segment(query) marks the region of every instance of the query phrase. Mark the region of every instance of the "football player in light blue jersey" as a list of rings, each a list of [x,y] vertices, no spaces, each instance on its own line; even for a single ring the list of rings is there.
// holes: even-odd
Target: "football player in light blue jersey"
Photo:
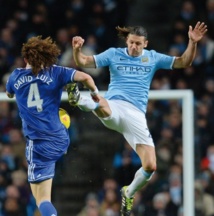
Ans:
[[[26,63],[26,68],[16,68],[11,74],[6,85],[6,94],[11,98],[15,96],[19,111],[20,116],[22,120],[23,132],[26,138],[26,157],[28,164],[28,180],[30,184],[33,195],[42,216],[56,216],[57,212],[51,201],[52,180],[55,173],[55,164],[57,160],[65,154],[70,143],[70,141],[67,128],[61,123],[59,116],[59,109],[63,87],[68,84],[72,85],[76,82],[80,82],[90,90],[93,92],[97,89],[91,76],[83,72],[74,69],[55,65],[60,51],[50,37],[43,39],[39,36],[30,38],[22,47],[22,55]]]
[[[121,133],[132,147],[137,153],[141,160],[142,166],[136,173],[132,182],[128,186],[124,186],[121,191],[122,198],[121,213],[124,216],[130,216],[135,192],[147,184],[156,169],[156,158],[153,140],[148,128],[145,116],[148,100],[148,95],[152,79],[155,73],[159,69],[173,69],[185,68],[191,65],[195,56],[197,47],[197,43],[207,31],[207,25],[198,21],[194,28],[189,26],[188,36],[189,40],[188,45],[184,53],[179,57],[165,55],[152,50],[145,49],[148,44],[147,32],[143,27],[139,26],[123,28],[117,26],[118,36],[125,40],[127,47],[123,48],[111,48],[97,55],[91,56],[87,56],[80,51],[85,39],[78,36],[74,37],[72,42],[73,48],[73,54],[76,64],[81,67],[88,67],[92,68],[108,66],[110,73],[110,83],[106,95],[100,99],[99,103],[95,103],[91,98],[77,94],[77,89],[67,89],[70,104],[79,106],[82,110],[87,111],[92,110],[105,126]],[[91,94],[96,96],[97,90]]]

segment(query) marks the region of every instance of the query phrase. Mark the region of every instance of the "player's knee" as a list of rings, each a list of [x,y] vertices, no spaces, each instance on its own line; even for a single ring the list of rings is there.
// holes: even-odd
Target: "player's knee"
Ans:
[[[143,168],[146,172],[153,173],[155,170],[156,172],[157,166],[155,162],[149,162],[147,163],[143,166]]]
[[[98,117],[103,118],[109,117],[111,114],[111,110],[106,100],[103,100],[99,102],[99,105],[94,111]]]

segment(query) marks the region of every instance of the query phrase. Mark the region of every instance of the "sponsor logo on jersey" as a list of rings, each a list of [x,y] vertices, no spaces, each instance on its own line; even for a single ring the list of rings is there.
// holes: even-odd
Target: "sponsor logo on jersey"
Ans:
[[[118,66],[117,69],[119,71],[134,72],[151,72],[151,68],[150,66],[144,67],[146,66]]]

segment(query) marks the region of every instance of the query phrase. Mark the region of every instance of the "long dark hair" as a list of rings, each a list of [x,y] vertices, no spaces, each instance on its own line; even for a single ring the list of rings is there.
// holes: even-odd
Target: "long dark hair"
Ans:
[[[116,29],[118,32],[118,34],[119,38],[124,39],[126,39],[129,34],[131,34],[139,36],[144,36],[146,40],[147,38],[148,40],[148,35],[147,31],[144,27],[140,26],[126,27],[121,27],[117,26]]]

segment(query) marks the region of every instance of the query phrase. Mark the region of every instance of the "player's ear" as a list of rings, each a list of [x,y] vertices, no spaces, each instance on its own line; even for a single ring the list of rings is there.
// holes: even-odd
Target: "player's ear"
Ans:
[[[146,48],[148,45],[148,40],[146,40],[144,44],[144,48]]]
[[[25,64],[29,63],[28,62],[26,58],[24,58],[24,59]]]

